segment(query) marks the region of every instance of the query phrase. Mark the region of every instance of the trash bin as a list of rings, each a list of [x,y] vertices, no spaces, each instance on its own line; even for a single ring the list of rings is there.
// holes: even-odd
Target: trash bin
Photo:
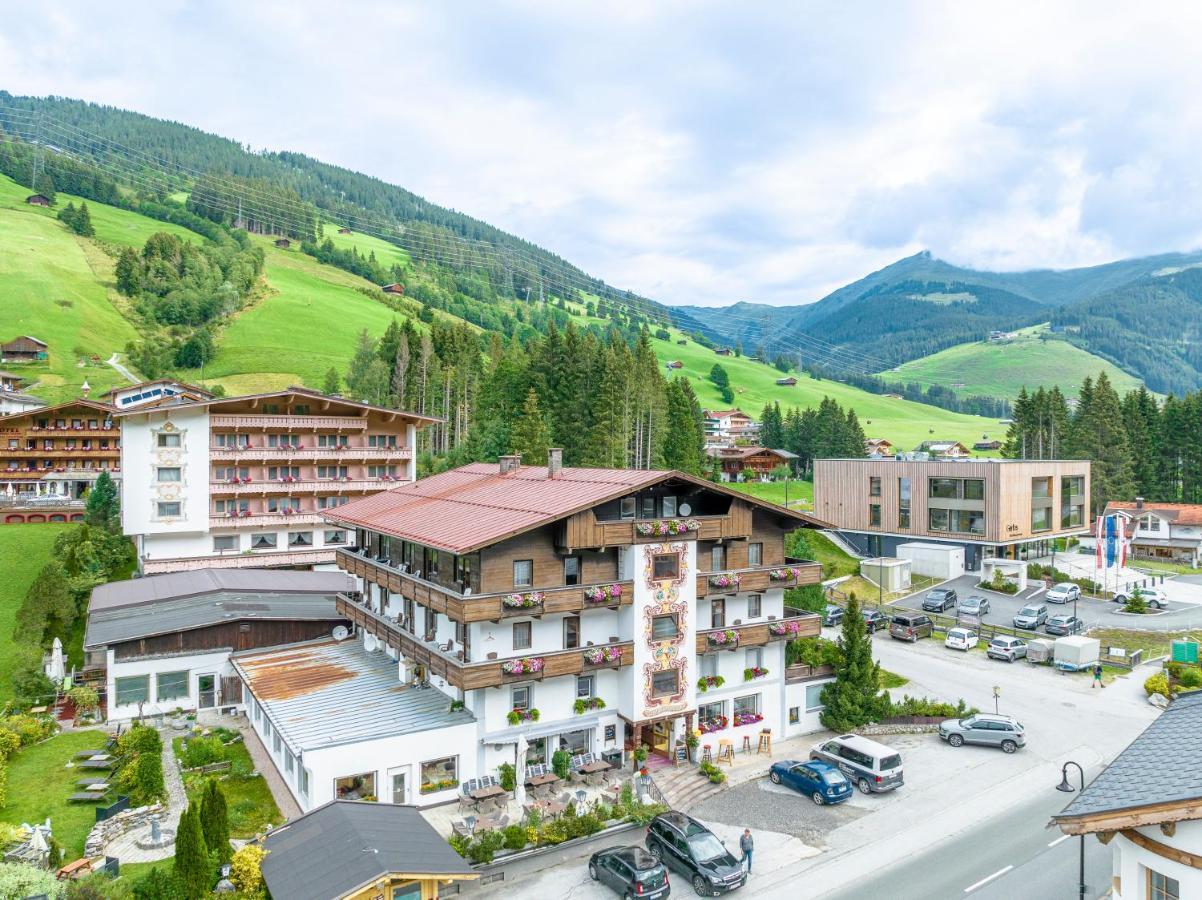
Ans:
[[[602,760],[615,768],[621,768],[622,764],[622,758],[623,754],[621,750],[617,749],[603,751],[601,755]]]

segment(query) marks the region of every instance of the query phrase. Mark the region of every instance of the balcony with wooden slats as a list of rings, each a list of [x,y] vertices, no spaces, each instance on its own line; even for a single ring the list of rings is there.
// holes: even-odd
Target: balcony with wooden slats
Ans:
[[[364,631],[396,649],[408,660],[426,667],[428,674],[443,678],[453,687],[468,690],[500,686],[511,683],[587,673],[601,669],[633,665],[634,643],[630,641],[599,646],[620,648],[621,659],[593,665],[584,658],[589,647],[514,657],[543,659],[543,667],[538,673],[506,674],[502,660],[464,661],[461,651],[448,652],[441,649],[435,641],[426,641],[404,629],[393,619],[375,612],[360,602],[346,595],[339,595],[336,602],[338,612]]]
[[[772,588],[791,588],[820,583],[822,578],[822,569],[820,564],[812,561],[795,559],[779,566],[767,566],[739,569],[728,569],[721,572],[699,573],[696,578],[696,591],[698,597],[728,595],[743,592],[759,593]],[[738,573],[740,583],[735,588],[711,585],[710,578],[722,573]],[[798,569],[798,577],[781,580],[772,580],[770,572],[781,571]]]
[[[445,615],[457,622],[466,623],[497,620],[511,616],[537,617],[546,614],[578,613],[588,609],[614,608],[631,604],[633,600],[633,581],[604,582],[604,586],[620,583],[622,590],[621,597],[612,601],[593,602],[586,599],[585,592],[587,588],[601,585],[580,585],[541,589],[545,597],[542,604],[533,608],[511,609],[504,607],[503,598],[511,593],[465,594],[424,579],[349,549],[339,549],[336,562],[344,570]]]
[[[677,516],[674,521],[695,520],[699,526],[697,530],[678,535],[641,535],[636,526],[641,523],[669,520],[646,520],[626,519],[619,521],[598,521],[593,510],[585,510],[567,518],[561,538],[564,547],[571,550],[630,545],[638,543],[667,542],[678,539],[695,540],[710,540],[748,538],[753,532],[752,511],[750,505],[734,502],[726,515],[708,516]]]
[[[821,634],[822,620],[819,615],[786,607],[786,615],[781,618],[757,623],[702,630],[697,631],[696,648],[698,654],[736,650],[751,647],[764,646],[773,642],[809,637],[815,637]],[[714,644],[710,637],[723,632],[734,632],[738,634],[737,642],[723,644]],[[780,626],[797,622],[798,628],[797,633],[772,634],[772,626]]]
[[[264,414],[213,414],[210,421],[212,429],[233,428],[286,430],[291,431],[302,430],[309,431],[317,429],[330,430],[366,430],[367,419],[360,417]]]

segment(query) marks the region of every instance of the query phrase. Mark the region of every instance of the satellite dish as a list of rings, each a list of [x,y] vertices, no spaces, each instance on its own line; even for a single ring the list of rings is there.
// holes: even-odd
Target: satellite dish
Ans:
[[[692,509],[689,503],[685,502],[680,504],[678,508],[678,512],[682,515],[687,516],[691,514]]]
[[[344,641],[349,635],[349,631],[344,625],[337,625],[332,631],[332,638],[336,641]]]
[[[364,636],[364,648],[368,653],[373,652],[378,649],[379,643],[377,639],[374,635],[369,634]]]

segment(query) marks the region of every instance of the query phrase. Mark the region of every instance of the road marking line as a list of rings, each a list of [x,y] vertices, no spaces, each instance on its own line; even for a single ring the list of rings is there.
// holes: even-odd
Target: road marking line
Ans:
[[[982,886],[1011,871],[1015,866],[1009,865],[1002,869],[964,889],[964,893],[969,893]]]
[[[1048,848],[1053,847],[1066,840],[1070,838],[1073,835],[1065,834],[1049,843],[1047,844]]]

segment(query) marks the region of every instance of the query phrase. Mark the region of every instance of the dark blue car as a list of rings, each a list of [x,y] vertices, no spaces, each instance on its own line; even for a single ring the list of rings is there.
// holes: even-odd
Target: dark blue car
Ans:
[[[827,763],[816,760],[805,762],[794,760],[786,760],[773,763],[770,769],[769,776],[773,783],[786,785],[808,796],[818,805],[839,803],[848,800],[852,794],[852,785],[838,769]]]

